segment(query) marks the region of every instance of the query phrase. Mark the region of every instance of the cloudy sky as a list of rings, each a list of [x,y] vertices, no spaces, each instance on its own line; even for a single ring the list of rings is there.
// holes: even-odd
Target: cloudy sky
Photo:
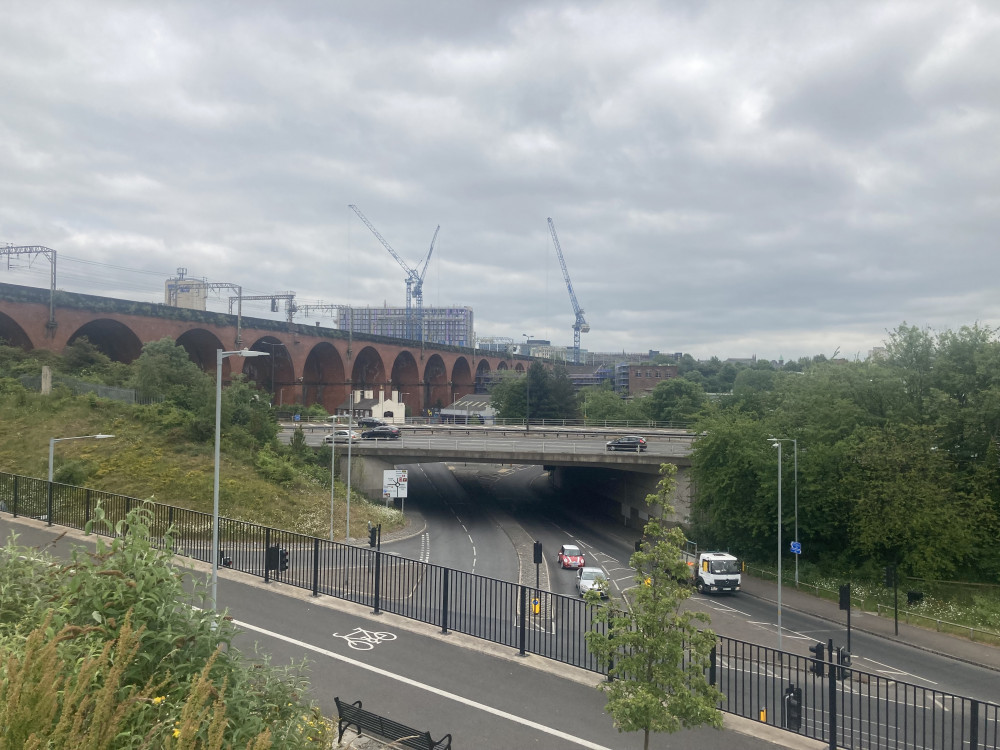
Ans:
[[[351,210],[355,203],[408,264],[417,266],[441,226],[424,282],[424,305],[472,306],[479,336],[532,336],[570,345],[574,315],[546,222],[552,216],[580,305],[591,327],[582,344],[593,351],[681,351],[704,357],[864,356],[902,322],[938,330],[1000,322],[1000,4],[985,0],[546,2],[464,0],[417,2],[145,2],[9,0],[0,23],[0,243],[56,248],[60,289],[162,302],[164,281],[183,266],[189,276],[243,285],[245,295],[293,291],[299,304],[404,305],[406,275]],[[49,266],[20,257],[0,266],[0,281],[46,287]],[[247,305],[245,314],[268,316],[266,304]]]

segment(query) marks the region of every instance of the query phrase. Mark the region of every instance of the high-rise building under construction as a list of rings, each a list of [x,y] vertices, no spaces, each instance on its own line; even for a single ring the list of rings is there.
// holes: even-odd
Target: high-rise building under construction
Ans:
[[[471,307],[422,307],[422,337],[415,330],[413,338],[431,343],[467,347],[475,346],[474,320],[473,311]],[[397,338],[407,338],[408,312],[406,307],[357,307],[337,306],[336,317],[338,329],[355,332]]]

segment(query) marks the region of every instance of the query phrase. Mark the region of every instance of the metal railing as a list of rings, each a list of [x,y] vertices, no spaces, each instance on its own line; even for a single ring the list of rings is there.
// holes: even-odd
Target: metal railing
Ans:
[[[586,649],[583,634],[594,627],[592,607],[580,599],[399,556],[220,516],[219,525],[219,562],[235,570],[352,602],[441,627],[443,632],[454,631],[600,673],[597,660]],[[40,479],[0,473],[0,511],[41,519],[49,524],[84,529],[99,502],[111,529],[134,508],[144,504],[152,514],[150,533],[154,539],[163,539],[170,528],[175,553],[205,562],[212,562],[212,518],[210,514]],[[277,547],[288,551],[288,570],[270,570],[265,563],[267,549]]]
[[[591,630],[605,633],[603,625],[594,621],[595,606],[576,598],[386,553],[223,517],[219,523],[220,560],[234,570],[363,605],[441,627],[442,632],[454,631],[599,673],[605,671],[586,646],[584,635]],[[805,657],[718,635],[709,677],[725,696],[719,709],[829,743],[829,748],[900,748],[974,750],[999,748],[1000,705],[971,699],[834,664]],[[79,529],[88,525],[99,502],[111,529],[139,504],[151,511],[150,532],[154,539],[165,539],[169,528],[175,553],[210,563],[212,518],[210,514],[30,477],[0,473],[0,511]],[[267,550],[277,547],[288,551],[289,568],[283,571],[267,567]],[[832,640],[827,655],[833,658]]]
[[[826,743],[831,748],[945,750],[979,750],[999,748],[1000,706],[866,672],[835,663],[833,641],[828,642],[825,662],[729,638],[719,636],[709,677],[725,696],[721,709]]]

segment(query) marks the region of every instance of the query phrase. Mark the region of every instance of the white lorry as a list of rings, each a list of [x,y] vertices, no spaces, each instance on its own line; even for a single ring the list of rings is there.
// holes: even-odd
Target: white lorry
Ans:
[[[693,581],[699,593],[737,592],[741,587],[741,563],[735,556],[722,552],[700,552],[695,555],[685,553],[685,558],[692,569]]]

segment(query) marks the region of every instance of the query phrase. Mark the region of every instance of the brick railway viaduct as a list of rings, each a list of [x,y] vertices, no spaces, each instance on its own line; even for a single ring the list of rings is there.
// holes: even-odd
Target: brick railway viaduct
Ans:
[[[487,378],[503,370],[525,371],[529,358],[486,356],[474,350],[341,331],[336,329],[182,308],[57,290],[53,295],[46,289],[0,283],[0,340],[25,350],[42,349],[58,353],[83,336],[112,360],[127,363],[138,357],[144,344],[170,336],[202,370],[215,374],[217,349],[247,348],[267,352],[273,356],[242,360],[242,373],[273,394],[273,405],[320,403],[331,414],[347,401],[350,390],[396,391],[413,414],[438,406],[446,406],[462,396],[484,391]],[[604,512],[617,515],[625,525],[640,529],[647,515],[646,494],[655,491],[659,464],[645,456],[630,458],[614,467],[605,465],[610,458],[574,454],[565,456],[544,452],[517,455],[476,451],[442,456],[440,450],[405,457],[408,461],[435,460],[540,464],[550,470],[552,485],[570,494],[578,492],[600,497]],[[358,446],[358,482],[372,498],[381,495],[381,470],[403,463]],[[689,459],[683,453],[664,459],[679,465],[680,496],[676,521],[686,522],[691,491],[685,477]],[[241,359],[229,358],[223,361],[223,381],[230,378],[230,363]]]
[[[485,391],[485,381],[497,372],[509,369],[524,372],[528,358],[487,356],[477,350],[346,332],[336,329],[204,311],[90,295],[56,291],[50,300],[50,290],[0,283],[0,339],[25,350],[44,349],[58,353],[83,336],[112,360],[127,363],[138,357],[144,344],[170,336],[204,372],[216,373],[216,351],[243,348],[268,352],[273,356],[243,359],[242,373],[273,394],[273,405],[320,403],[331,413],[347,401],[351,390],[371,390],[376,394],[396,390],[412,413],[420,413],[429,408],[448,405],[464,395]],[[237,357],[224,360],[223,380],[230,378],[230,362],[241,362]]]

